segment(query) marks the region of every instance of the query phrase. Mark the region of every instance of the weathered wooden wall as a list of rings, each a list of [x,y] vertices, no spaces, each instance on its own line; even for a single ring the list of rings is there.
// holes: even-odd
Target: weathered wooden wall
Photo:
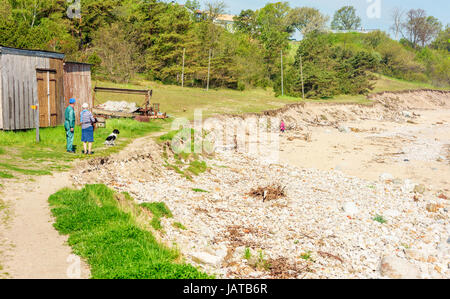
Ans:
[[[64,82],[65,104],[66,107],[70,98],[76,98],[75,110],[76,114],[76,120],[77,124],[80,122],[79,115],[82,110],[82,106],[84,103],[88,103],[90,108],[92,108],[94,104],[93,101],[91,81],[91,65],[79,63],[69,62],[64,63]]]
[[[2,56],[0,52],[0,130],[4,129],[3,128],[3,119],[2,104],[3,100],[2,99],[2,64],[1,59],[2,61]]]
[[[57,109],[57,124],[61,124],[63,120],[63,115],[61,115],[62,107],[64,105],[63,76],[63,56],[62,54],[12,49],[6,50],[2,49],[1,58],[1,66],[2,116],[3,130],[17,130],[34,128],[37,115],[35,110],[30,109],[32,105],[38,105],[38,99],[36,69],[53,69],[57,72],[56,93],[57,97],[56,101]],[[53,56],[58,58],[49,58]]]

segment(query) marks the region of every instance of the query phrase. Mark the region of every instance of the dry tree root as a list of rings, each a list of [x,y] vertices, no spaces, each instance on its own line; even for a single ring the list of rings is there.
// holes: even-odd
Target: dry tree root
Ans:
[[[247,194],[255,198],[262,198],[263,202],[268,201],[274,200],[285,196],[286,195],[284,191],[286,187],[281,187],[281,185],[274,184],[264,187],[259,187],[255,189],[251,189],[251,191]]]

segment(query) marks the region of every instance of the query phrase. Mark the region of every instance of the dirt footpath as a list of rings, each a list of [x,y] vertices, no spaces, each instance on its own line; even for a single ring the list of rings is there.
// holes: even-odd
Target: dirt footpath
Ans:
[[[49,279],[86,278],[90,277],[89,269],[86,264],[73,254],[71,249],[67,244],[67,237],[60,235],[53,227],[54,220],[51,214],[48,199],[50,195],[65,187],[73,187],[68,173],[58,173],[51,176],[38,177],[33,181],[22,183],[12,183],[7,185],[1,196],[7,207],[4,219],[0,223],[0,263],[3,268],[1,277],[25,279],[30,278]]]

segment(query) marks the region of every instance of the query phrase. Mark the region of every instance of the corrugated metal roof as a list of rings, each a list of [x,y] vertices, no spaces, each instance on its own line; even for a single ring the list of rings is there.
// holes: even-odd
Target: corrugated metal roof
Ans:
[[[0,54],[4,53],[5,54],[10,54],[28,56],[42,57],[47,58],[64,59],[65,55],[63,53],[53,52],[41,50],[32,50],[15,48],[2,46],[0,44]]]

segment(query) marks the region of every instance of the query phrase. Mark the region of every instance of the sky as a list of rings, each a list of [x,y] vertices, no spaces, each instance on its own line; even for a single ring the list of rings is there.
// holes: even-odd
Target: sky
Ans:
[[[289,2],[291,7],[296,7],[307,6],[317,8],[323,13],[329,16],[331,20],[335,11],[343,6],[350,5],[354,6],[357,10],[357,14],[362,18],[362,27],[366,29],[379,29],[388,32],[392,22],[391,18],[392,10],[396,7],[407,10],[420,8],[425,10],[428,14],[437,18],[445,25],[450,23],[450,0],[278,0]],[[231,14],[239,14],[241,10],[248,9],[256,10],[262,7],[269,2],[277,2],[279,1],[261,0],[223,0],[227,6],[227,12]],[[186,0],[178,0],[176,1],[183,4]],[[206,1],[200,0],[200,4]],[[214,3],[214,0],[209,1]]]

